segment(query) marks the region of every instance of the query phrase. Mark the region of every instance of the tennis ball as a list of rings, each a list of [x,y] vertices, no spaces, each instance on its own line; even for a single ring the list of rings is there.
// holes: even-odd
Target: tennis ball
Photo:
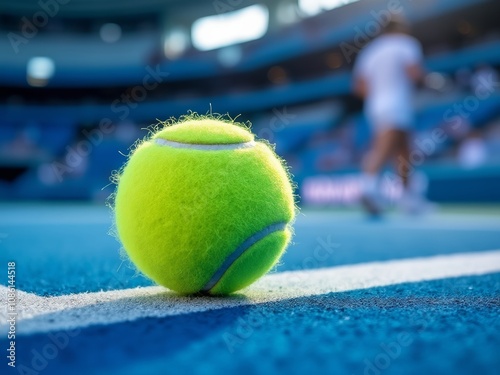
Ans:
[[[157,283],[181,294],[201,293],[218,295],[231,293],[248,286],[272,268],[280,258],[291,238],[295,207],[292,188],[287,170],[268,144],[256,140],[251,132],[240,124],[209,117],[190,117],[155,131],[134,149],[117,179],[118,184],[114,203],[118,236],[130,258],[140,271]]]

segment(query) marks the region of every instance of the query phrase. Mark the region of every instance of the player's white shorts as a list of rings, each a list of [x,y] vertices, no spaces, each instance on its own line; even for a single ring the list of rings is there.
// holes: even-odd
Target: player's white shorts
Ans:
[[[392,129],[403,130],[408,131],[412,130],[414,122],[413,115],[412,111],[393,109],[387,109],[383,111],[366,111],[365,114],[370,125],[374,131],[380,131]]]

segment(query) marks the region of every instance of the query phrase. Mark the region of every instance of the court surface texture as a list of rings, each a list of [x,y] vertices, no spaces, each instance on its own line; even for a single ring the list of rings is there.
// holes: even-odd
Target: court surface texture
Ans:
[[[108,234],[112,222],[110,210],[102,206],[77,204],[5,204],[0,205],[0,322],[1,374],[250,374],[500,374],[500,209],[482,208],[442,208],[426,217],[409,217],[393,212],[377,220],[369,220],[361,212],[348,210],[303,210],[296,221],[294,241],[277,267],[254,285],[228,297],[182,297],[154,284],[136,271],[123,254],[116,239]],[[7,308],[8,262],[15,262],[17,299],[16,310],[16,368],[8,367],[9,327]]]

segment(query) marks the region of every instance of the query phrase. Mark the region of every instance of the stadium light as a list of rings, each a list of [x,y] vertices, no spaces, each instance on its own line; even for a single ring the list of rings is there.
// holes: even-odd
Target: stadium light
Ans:
[[[267,7],[263,5],[257,4],[235,11],[221,15],[212,16],[200,18],[193,23],[192,30],[192,41],[195,48],[205,51],[258,39],[265,35],[267,31],[269,22],[269,11]]]
[[[54,75],[55,69],[55,65],[53,60],[47,57],[33,57],[28,61],[27,66],[27,81],[31,86],[40,87],[46,86],[50,78]]]
[[[164,40],[164,53],[167,58],[172,59],[177,58],[183,54],[189,46],[189,37],[188,33],[185,29],[178,27],[179,28],[174,28],[167,33]]]
[[[296,1],[295,2],[288,0],[283,0],[277,5],[276,12],[276,16],[277,22],[281,25],[289,25],[299,21],[301,18],[301,14],[300,10]]]

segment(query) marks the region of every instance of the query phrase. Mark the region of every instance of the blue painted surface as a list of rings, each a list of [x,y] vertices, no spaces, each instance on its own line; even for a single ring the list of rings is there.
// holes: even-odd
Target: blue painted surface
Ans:
[[[151,318],[105,326],[94,326],[71,334],[64,349],[52,360],[47,361],[41,373],[56,374],[158,374],[163,373],[218,374],[222,373],[261,374],[283,373],[290,374],[318,373],[345,374],[497,374],[500,363],[498,352],[500,345],[498,310],[500,302],[500,274],[407,284],[350,292],[303,298],[255,306],[227,309],[163,318]],[[46,333],[18,339],[18,363],[33,368],[32,362],[53,340]]]
[[[233,373],[246,374],[303,373],[361,374],[497,374],[500,367],[500,321],[498,314],[500,303],[500,274],[479,276],[414,283],[295,299],[271,303],[162,318],[150,318],[104,326],[92,326],[73,333],[54,359],[40,363],[40,374],[166,374],[171,373],[210,374]],[[123,262],[117,241],[107,234],[111,221],[109,213],[104,208],[87,206],[1,205],[0,210],[0,265],[11,259],[17,261],[18,289],[45,295],[59,295],[74,292],[120,289],[152,284]],[[500,248],[500,216],[481,214],[435,214],[427,218],[412,219],[392,214],[381,221],[367,221],[359,212],[303,212],[297,222],[295,239],[277,271],[321,267],[364,262],[496,249]],[[17,338],[17,363],[33,368],[33,359],[55,338],[45,334]],[[328,246],[332,255],[322,260],[315,259],[314,250],[319,246]],[[0,347],[6,347],[6,338],[0,338]]]

